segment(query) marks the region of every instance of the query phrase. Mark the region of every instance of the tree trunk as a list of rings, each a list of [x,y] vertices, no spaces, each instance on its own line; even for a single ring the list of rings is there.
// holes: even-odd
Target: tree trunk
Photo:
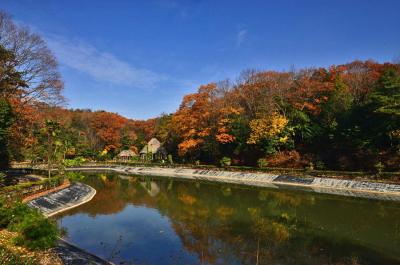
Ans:
[[[48,177],[50,180],[51,176],[51,159],[52,151],[51,153],[52,146],[50,133],[48,133],[48,151],[47,149],[48,153],[47,155],[48,165]]]

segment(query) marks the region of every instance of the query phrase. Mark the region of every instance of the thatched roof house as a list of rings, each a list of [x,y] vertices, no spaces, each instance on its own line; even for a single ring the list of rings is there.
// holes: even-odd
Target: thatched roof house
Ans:
[[[140,152],[140,155],[142,159],[146,159],[148,158],[148,154],[152,154],[152,160],[155,159],[166,159],[166,152],[162,145],[156,138],[152,138],[142,149]]]
[[[130,160],[134,157],[138,155],[138,154],[131,150],[124,150],[122,151],[118,154],[118,158],[121,160]]]

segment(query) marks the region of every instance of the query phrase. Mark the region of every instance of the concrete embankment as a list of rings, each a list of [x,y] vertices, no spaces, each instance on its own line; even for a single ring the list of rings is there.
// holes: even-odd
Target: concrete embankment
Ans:
[[[112,263],[105,261],[100,258],[77,247],[63,240],[60,240],[57,246],[53,250],[62,260],[65,265],[89,265],[87,264],[94,265],[112,265]]]
[[[124,174],[156,176],[160,176],[189,179],[228,183],[256,186],[276,188],[287,186],[296,186],[308,190],[320,193],[324,193],[348,196],[400,201],[400,185],[375,182],[314,177],[303,177],[282,175],[267,173],[257,173],[237,172],[210,170],[183,168],[140,167],[122,166],[92,166],[88,167],[83,167],[69,168],[70,171],[102,171],[106,170]]]

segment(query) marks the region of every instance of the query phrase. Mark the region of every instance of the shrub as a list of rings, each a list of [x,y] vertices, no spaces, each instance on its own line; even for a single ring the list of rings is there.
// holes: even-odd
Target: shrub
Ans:
[[[268,163],[266,159],[262,158],[260,158],[259,160],[258,158],[257,164],[258,162],[258,166],[259,168],[263,168],[267,167]]]
[[[222,167],[226,167],[231,165],[231,158],[227,157],[224,157],[220,160],[220,164]]]
[[[18,202],[9,207],[8,207],[1,203],[0,212],[0,223],[2,228],[6,227],[11,231],[17,232],[18,236],[14,240],[16,244],[25,246],[31,249],[46,249],[54,246],[57,241],[59,233],[57,226],[53,222],[46,218],[38,211],[30,208],[25,204]]]
[[[172,155],[170,154],[168,154],[167,159],[169,164],[172,165],[174,164]]]
[[[313,169],[314,171],[314,163],[310,161],[308,165],[305,169],[308,170],[312,171]]]
[[[12,215],[9,208],[4,206],[4,201],[3,198],[0,202],[0,228],[6,228],[10,222],[11,221],[11,217]]]
[[[86,160],[82,157],[77,157],[73,159],[65,159],[63,162],[64,166],[67,167],[74,167],[81,166]]]
[[[38,214],[36,211],[28,207],[27,205],[20,202],[17,202],[9,208],[10,220],[7,226],[7,227],[10,231],[14,231],[17,232],[19,224],[22,223],[25,218],[28,218],[33,215]]]
[[[131,162],[139,162],[140,158],[140,156],[134,156],[131,158]]]
[[[74,182],[83,180],[85,177],[85,175],[80,172],[68,172],[67,171],[66,176],[70,182]]]
[[[58,239],[59,231],[57,227],[53,222],[39,214],[32,214],[34,215],[29,215],[18,225],[18,229],[19,235],[14,239],[16,244],[25,246],[29,248],[34,250],[39,249],[47,249],[53,247],[56,243]]]
[[[384,164],[381,162],[378,163],[374,165],[375,171],[375,173],[379,176],[381,176],[385,168]]]
[[[315,168],[319,170],[323,170],[326,169],[324,162],[320,160],[317,160],[315,163]]]
[[[146,159],[145,157],[146,161],[147,162],[152,162],[153,160],[153,153],[152,152],[148,152],[146,155]]]

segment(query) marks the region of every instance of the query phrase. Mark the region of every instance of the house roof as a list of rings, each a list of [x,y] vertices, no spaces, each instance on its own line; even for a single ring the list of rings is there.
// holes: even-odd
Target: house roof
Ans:
[[[118,155],[120,157],[129,157],[136,156],[137,154],[131,150],[125,150],[121,151]]]
[[[153,138],[147,143],[148,144],[144,146],[140,152],[140,154],[146,154],[150,152],[154,154],[158,152],[161,147],[161,143],[155,138]]]

